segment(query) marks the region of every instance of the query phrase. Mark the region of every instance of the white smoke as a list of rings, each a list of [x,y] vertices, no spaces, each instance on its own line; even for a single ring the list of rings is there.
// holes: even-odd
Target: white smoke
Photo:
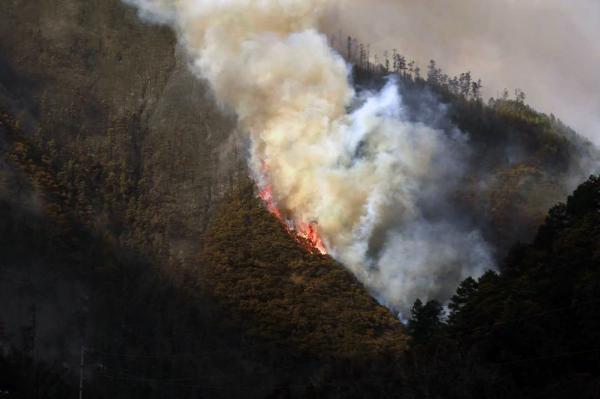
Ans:
[[[349,82],[350,68],[329,46],[325,36],[316,30],[321,12],[330,2],[322,0],[125,0],[138,6],[143,17],[171,24],[177,31],[192,60],[192,69],[199,77],[208,81],[218,101],[236,111],[241,128],[248,132],[251,142],[249,165],[259,185],[271,187],[278,207],[295,221],[315,222],[331,254],[349,268],[381,302],[398,311],[406,311],[416,297],[446,299],[459,281],[469,275],[478,275],[491,266],[489,250],[477,232],[456,222],[447,200],[463,173],[462,160],[466,137],[456,130],[445,131],[410,120],[404,109],[398,86],[392,80],[378,93],[356,93]],[[442,108],[427,112],[444,113]]]

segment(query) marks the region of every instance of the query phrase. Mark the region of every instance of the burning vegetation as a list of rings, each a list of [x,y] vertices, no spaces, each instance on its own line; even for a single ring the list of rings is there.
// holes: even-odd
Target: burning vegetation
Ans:
[[[325,243],[318,231],[318,221],[312,221],[296,220],[284,215],[275,202],[273,197],[272,186],[268,184],[259,191],[259,196],[269,212],[277,218],[281,222],[292,237],[293,237],[311,253],[325,255],[328,253]]]

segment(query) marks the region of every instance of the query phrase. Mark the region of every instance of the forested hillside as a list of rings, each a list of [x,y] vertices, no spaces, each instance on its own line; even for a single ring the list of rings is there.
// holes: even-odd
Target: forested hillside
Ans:
[[[279,220],[265,213],[265,208],[256,195],[249,181],[235,195],[228,197],[208,231],[200,258],[202,263],[198,271],[197,279],[201,285],[231,311],[231,323],[248,328],[255,335],[264,336],[276,342],[285,341],[310,353],[338,357],[369,357],[388,352],[396,353],[405,348],[405,336],[400,323],[389,311],[377,303],[342,265],[336,264],[331,257],[310,251],[309,243],[300,238],[291,239],[289,231]]]
[[[140,23],[134,10],[118,0],[91,2],[75,0],[44,1],[5,1],[0,19],[0,31],[3,39],[0,45],[0,106],[16,118],[30,139],[50,152],[59,151],[76,165],[101,165],[106,183],[120,186],[111,195],[108,211],[97,209],[90,216],[99,225],[110,225],[114,220],[106,221],[117,208],[138,207],[152,213],[152,222],[156,227],[150,234],[146,229],[143,240],[157,240],[174,262],[186,262],[195,255],[197,237],[206,227],[217,200],[227,189],[238,165],[242,160],[228,144],[236,119],[219,110],[206,87],[189,72],[186,59],[176,45],[175,35],[167,29]],[[135,228],[130,226],[116,233],[116,239],[131,241]]]
[[[555,117],[536,112],[526,104],[522,92],[484,102],[480,83],[465,75],[448,79],[433,63],[425,77],[396,52],[391,62],[367,63],[352,45],[346,57],[355,64],[353,78],[358,91],[378,88],[392,74],[399,82],[408,115],[416,120],[433,117],[421,113],[424,102],[441,103],[446,116],[435,123],[453,125],[469,136],[469,174],[452,200],[495,247],[500,270],[463,283],[450,304],[450,317],[442,318],[442,307],[435,302],[415,304],[412,320],[405,326],[375,300],[337,261],[312,252],[264,208],[247,176],[244,143],[237,137],[235,117],[215,104],[206,86],[188,71],[186,58],[169,30],[139,22],[134,10],[118,0],[95,1],[55,0],[46,2],[8,0],[0,16],[0,246],[0,398],[61,398],[77,396],[82,351],[85,397],[109,398],[354,397],[567,397],[573,391],[592,398],[598,391],[597,305],[599,290],[598,178],[590,178],[566,203],[547,210],[565,197],[597,168],[598,151]]]
[[[345,58],[353,64],[353,76],[358,90],[377,90],[390,77],[398,80],[407,114],[415,120],[444,128],[450,122],[468,136],[470,151],[467,179],[463,183],[463,188],[456,193],[456,199],[465,214],[475,219],[489,241],[493,243],[500,261],[514,243],[531,239],[538,225],[543,222],[547,209],[566,196],[591,173],[600,173],[600,152],[597,147],[576,133],[553,114],[547,115],[534,110],[526,102],[526,92],[516,88],[511,95],[507,88],[496,98],[483,99],[484,82],[472,76],[471,71],[450,77],[433,60],[423,69],[396,49],[373,55],[369,53],[369,46],[352,37],[342,40],[337,35],[330,39]],[[430,109],[439,109],[439,115],[431,115]],[[442,116],[447,114],[449,121]]]
[[[394,359],[407,344],[401,323],[379,304],[341,267],[329,257],[312,255],[262,205],[248,181],[229,194],[206,234],[198,239],[206,241],[192,265],[169,263],[166,253],[141,252],[140,248],[156,248],[152,242],[115,239],[125,227],[105,226],[103,230],[89,221],[95,210],[107,212],[119,204],[132,202],[107,196],[119,190],[118,182],[85,186],[86,181],[102,181],[104,173],[100,165],[68,162],[58,152],[51,155],[30,142],[11,116],[3,112],[0,127],[6,140],[2,185],[4,189],[1,203],[2,267],[0,283],[3,305],[0,341],[3,353],[0,385],[5,392],[31,397],[44,393],[48,397],[63,397],[75,391],[80,353],[85,352],[86,391],[90,397],[167,397],[173,395],[206,395],[210,397],[264,396],[280,390],[280,385],[298,385],[294,391],[304,392],[336,374],[344,361],[362,363],[374,358]],[[110,213],[110,220],[134,221],[136,216],[131,208],[117,209],[123,213]],[[72,180],[84,182],[73,186]]]

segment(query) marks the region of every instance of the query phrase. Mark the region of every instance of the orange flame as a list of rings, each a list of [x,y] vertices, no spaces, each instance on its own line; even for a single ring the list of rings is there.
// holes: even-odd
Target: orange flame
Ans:
[[[262,189],[259,193],[259,197],[260,197],[267,207],[268,211],[278,218],[279,220],[283,221],[283,217],[282,217],[281,213],[275,204],[273,197],[271,184],[269,184]]]
[[[284,225],[289,232],[294,234],[298,238],[300,238],[299,242],[304,245],[308,245],[310,252],[317,252],[323,255],[327,254],[326,247],[318,231],[318,223],[316,222],[295,221],[284,218],[281,212],[275,203],[273,196],[271,185],[267,185],[259,192],[259,196],[265,204],[269,212],[278,218]]]
[[[327,254],[327,251],[324,243],[318,232],[318,224],[315,222],[311,222],[307,223],[303,221],[301,221],[296,224],[296,231],[298,235],[303,238],[315,249],[324,255]]]

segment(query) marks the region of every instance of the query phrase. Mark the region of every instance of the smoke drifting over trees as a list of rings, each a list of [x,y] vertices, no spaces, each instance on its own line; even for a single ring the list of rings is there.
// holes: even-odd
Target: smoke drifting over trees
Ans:
[[[393,42],[384,50],[357,25],[340,33],[315,29],[322,0],[139,0],[144,12],[119,0],[7,0],[0,15],[0,308],[0,397],[77,397],[82,370],[84,397],[137,398],[337,398],[348,397],[573,398],[597,398],[600,384],[600,306],[600,178],[593,177],[600,153],[554,115],[546,115],[529,106],[530,87],[482,74],[469,59],[453,69],[434,51],[415,54]],[[331,257],[318,254],[309,237],[295,236],[267,210],[247,172],[250,151],[258,185],[271,184],[281,214],[332,233],[328,250],[361,277],[363,284]],[[206,23],[183,29],[177,6],[190,5],[189,22],[209,10],[217,45],[204,57]],[[406,326],[368,293],[395,310],[411,308]],[[367,217],[355,219],[362,201],[368,201]],[[377,30],[385,18],[371,19],[366,11],[364,18]],[[486,90],[494,85],[502,88],[490,102]],[[284,120],[285,134],[267,134]],[[476,278],[492,259],[498,267]],[[260,135],[250,129],[270,121]],[[298,197],[310,202],[302,207],[292,201]],[[220,13],[239,4],[241,12]],[[172,26],[143,23],[149,19]],[[563,117],[561,108],[549,110]]]
[[[424,66],[433,58],[452,74],[462,72],[467,66],[487,83],[483,95],[500,97],[504,88],[525,90],[532,105],[547,113],[554,112],[582,134],[600,144],[600,80],[596,77],[600,66],[600,45],[597,39],[600,34],[600,3],[594,0],[581,0],[569,1],[553,0],[501,1],[461,0],[449,2],[442,0],[376,0],[372,1],[350,0],[339,1],[321,25],[331,34],[340,32],[354,35],[371,45],[371,54],[395,48]]]
[[[251,140],[249,165],[260,187],[270,187],[277,205],[292,224],[315,223],[332,255],[343,262],[382,302],[396,310],[406,311],[416,296],[447,298],[456,284],[468,275],[478,275],[493,266],[487,245],[476,229],[457,222],[447,199],[462,179],[466,136],[450,125],[441,128],[432,122],[444,118],[444,108],[438,104],[419,106],[419,114],[433,116],[415,121],[405,112],[399,89],[393,79],[380,91],[356,93],[350,82],[350,68],[328,44],[325,36],[315,30],[320,11],[328,2],[210,2],[185,1],[177,3],[139,2],[143,15],[168,22],[180,32],[181,41],[190,54],[193,71],[210,83],[218,101],[235,110],[241,127],[249,133]]]

